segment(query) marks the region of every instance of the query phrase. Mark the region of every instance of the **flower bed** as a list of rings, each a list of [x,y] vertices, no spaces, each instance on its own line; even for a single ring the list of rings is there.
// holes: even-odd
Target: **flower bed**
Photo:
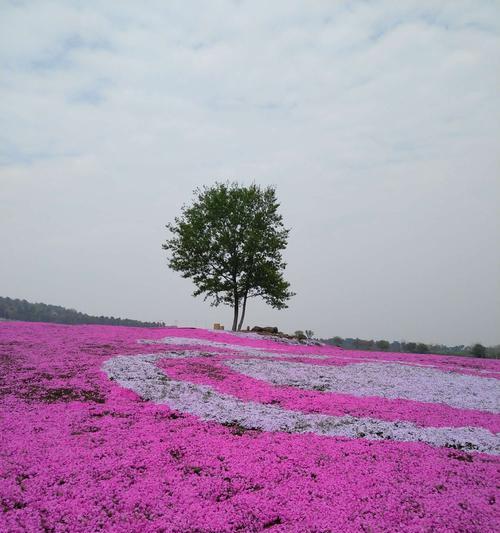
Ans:
[[[1,402],[0,531],[159,531],[196,532],[253,531],[494,531],[499,523],[496,484],[499,463],[499,362],[455,357],[347,351],[331,347],[287,345],[270,340],[195,329],[150,329],[98,326],[71,326],[6,322],[0,325]]]

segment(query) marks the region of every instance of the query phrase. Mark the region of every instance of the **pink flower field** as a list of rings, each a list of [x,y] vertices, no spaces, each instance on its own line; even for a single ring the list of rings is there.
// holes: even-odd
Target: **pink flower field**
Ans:
[[[500,530],[498,505],[500,406],[498,380],[500,373],[499,361],[443,356],[348,351],[332,347],[283,344],[265,338],[195,329],[149,329],[103,326],[70,326],[36,323],[0,322],[0,353],[1,371],[0,532],[33,532],[230,532],[235,531],[364,532],[492,532]]]

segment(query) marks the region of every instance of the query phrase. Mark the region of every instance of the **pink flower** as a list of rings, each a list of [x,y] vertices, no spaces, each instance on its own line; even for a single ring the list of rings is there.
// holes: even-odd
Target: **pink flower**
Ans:
[[[278,413],[287,424],[290,416],[320,416],[368,418],[385,428],[387,423],[419,428],[428,436],[446,429],[463,442],[463,428],[494,438],[500,421],[481,385],[499,377],[500,365],[497,361],[426,355],[354,352],[332,348],[277,345],[270,341],[199,330],[146,329],[103,326],[72,326],[8,322],[0,324],[1,401],[0,432],[0,531],[8,531],[195,531],[214,532],[229,531],[494,531],[498,524],[495,481],[500,461],[493,448],[489,454],[422,442],[396,440],[374,435],[334,436],[297,428],[268,431],[258,427],[266,413]],[[148,355],[156,376],[184,388],[183,410],[174,409],[173,387],[159,404],[156,388],[139,388],[150,401],[111,378],[105,369],[119,356]],[[395,388],[404,399],[384,392],[382,375],[372,397],[363,383],[363,368],[375,372],[386,365],[395,385],[402,364],[411,364],[400,371],[416,380],[416,388]],[[454,395],[412,397],[421,392],[417,380],[432,375],[465,390],[462,401]],[[219,424],[215,399],[223,397],[244,410],[245,418]],[[146,344],[139,340],[159,341],[175,336],[194,340],[192,345],[155,342]],[[203,401],[206,420],[190,412]],[[346,393],[350,377],[359,381],[356,389]],[[342,388],[334,388],[339,379],[346,379]]]

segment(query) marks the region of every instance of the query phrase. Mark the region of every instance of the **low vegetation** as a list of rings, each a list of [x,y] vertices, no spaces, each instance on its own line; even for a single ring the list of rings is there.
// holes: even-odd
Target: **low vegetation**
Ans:
[[[321,339],[325,344],[332,345],[348,349],[374,351],[382,351],[425,354],[430,353],[446,355],[451,355],[468,356],[484,358],[500,358],[500,345],[486,347],[479,343],[474,344],[470,346],[464,345],[449,346],[442,344],[427,344],[420,342],[391,341],[383,340],[369,340],[357,338],[344,338],[336,336],[331,338]]]

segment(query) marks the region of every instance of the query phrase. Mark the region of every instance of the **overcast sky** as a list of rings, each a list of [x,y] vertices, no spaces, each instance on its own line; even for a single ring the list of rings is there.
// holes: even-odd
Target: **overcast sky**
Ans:
[[[161,244],[168,235],[165,226],[191,198],[194,187],[226,179],[275,185],[286,225],[292,229],[286,254],[287,276],[297,294],[286,311],[274,311],[255,301],[249,303],[248,324],[277,325],[284,331],[311,328],[320,336],[352,336],[449,343],[500,343],[500,102],[500,1],[399,1],[180,1],[176,2],[10,1],[0,2],[0,208],[0,295],[68,306],[84,312],[207,327],[217,320],[230,327],[232,311],[192,298],[192,283],[169,271]]]

